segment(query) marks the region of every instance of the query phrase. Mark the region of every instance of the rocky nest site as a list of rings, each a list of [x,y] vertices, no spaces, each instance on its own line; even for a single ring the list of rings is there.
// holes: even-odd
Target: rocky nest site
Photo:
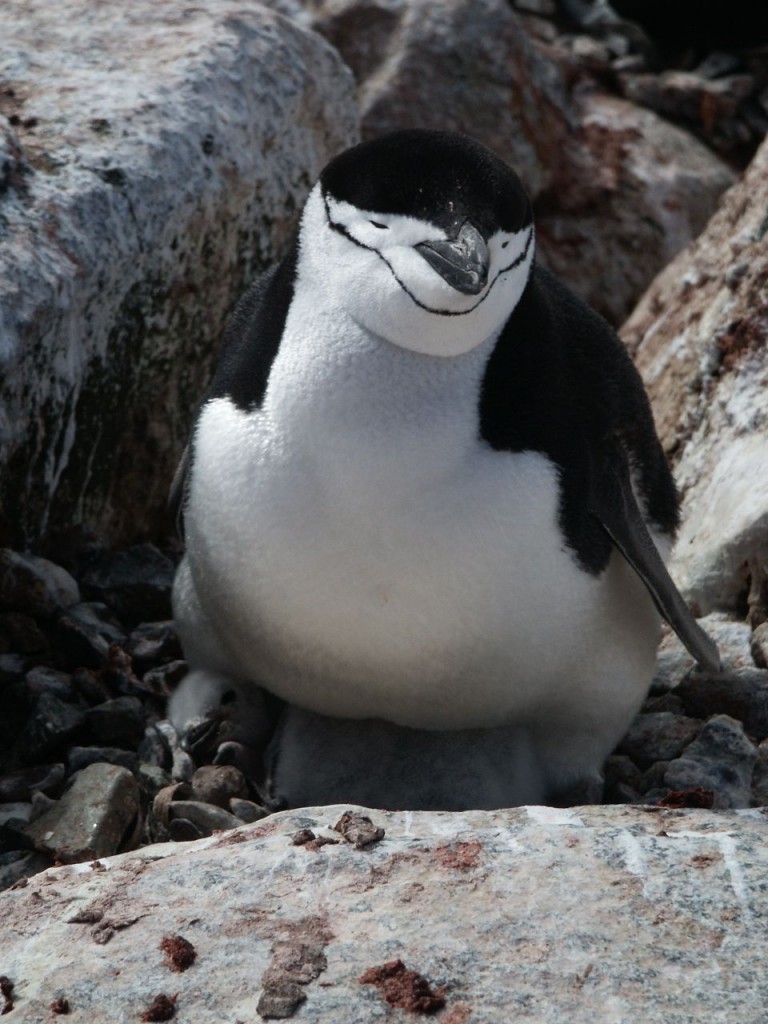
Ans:
[[[92,860],[159,841],[194,839],[266,816],[257,784],[240,770],[232,743],[185,752],[165,714],[166,698],[187,669],[171,619],[170,596],[177,553],[145,544],[115,552],[89,543],[73,550],[65,566],[7,549],[0,551],[0,750],[0,889],[22,884],[27,877],[54,864]],[[752,626],[715,613],[700,620],[720,646],[725,671],[716,676],[699,673],[672,633],[662,639],[654,681],[642,710],[605,766],[604,802],[740,809],[768,804],[768,622]]]

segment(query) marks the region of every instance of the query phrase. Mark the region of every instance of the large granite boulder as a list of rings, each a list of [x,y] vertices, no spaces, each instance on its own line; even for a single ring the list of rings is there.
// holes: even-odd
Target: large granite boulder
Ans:
[[[410,1019],[435,1011],[441,1024],[494,1024],[511,1020],[553,1024],[627,1020],[655,1024],[696,1020],[753,1024],[764,1020],[768,983],[762,957],[768,938],[764,880],[768,869],[768,822],[761,812],[680,811],[667,808],[536,808],[455,814],[391,813],[330,807],[284,812],[261,822],[192,843],[162,845],[92,863],[49,870],[1,896],[3,989],[10,1020],[47,1021],[66,1007],[74,1019],[120,1023],[175,1019],[203,1024],[291,1017],[319,1024]]]
[[[201,0],[195,4],[61,0],[53,10],[47,0],[5,0],[0,43],[0,543],[35,545],[45,533],[79,520],[98,527],[107,540],[120,541],[159,532],[170,479],[228,310],[252,277],[280,255],[311,183],[330,156],[357,139],[354,82],[337,53],[324,41],[262,7],[225,0]]]
[[[718,609],[749,613],[754,625],[768,617],[768,282],[768,145],[765,141],[741,181],[728,192],[704,233],[657,277],[621,332],[634,355],[650,393],[662,442],[676,463],[676,475],[684,496],[684,521],[672,568],[686,595],[702,613]]]

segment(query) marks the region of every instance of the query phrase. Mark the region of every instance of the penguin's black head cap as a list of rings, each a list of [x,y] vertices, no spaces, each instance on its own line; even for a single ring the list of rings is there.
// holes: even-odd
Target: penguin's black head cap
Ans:
[[[409,216],[430,222],[450,233],[468,218],[487,240],[495,231],[518,232],[532,222],[531,205],[520,179],[504,161],[478,142],[462,134],[420,129],[409,129],[386,135],[348,149],[330,162],[319,178],[323,194],[351,204],[359,209]]]

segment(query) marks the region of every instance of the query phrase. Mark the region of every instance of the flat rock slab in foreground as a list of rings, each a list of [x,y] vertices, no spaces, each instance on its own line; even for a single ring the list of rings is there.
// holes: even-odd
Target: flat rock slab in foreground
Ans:
[[[415,1019],[421,1006],[445,1024],[513,1021],[672,1024],[697,1021],[749,1024],[765,1021],[768,987],[764,956],[768,940],[768,820],[760,811],[716,812],[637,807],[533,808],[454,814],[365,811],[386,835],[360,850],[333,829],[346,807],[291,811],[196,843],[156,846],[102,862],[54,869],[31,879],[25,888],[0,894],[0,918],[3,922],[0,971],[14,985],[9,1023],[50,1021],[53,1001],[66,998],[73,1020],[124,1022],[168,1018],[145,1013],[157,995],[167,996],[176,1021],[198,1024],[254,1024],[265,1013],[294,1014],[297,1020],[336,1024]],[[305,828],[338,841],[324,846],[315,841],[294,846],[292,836]],[[370,971],[398,959],[421,980],[396,969]]]

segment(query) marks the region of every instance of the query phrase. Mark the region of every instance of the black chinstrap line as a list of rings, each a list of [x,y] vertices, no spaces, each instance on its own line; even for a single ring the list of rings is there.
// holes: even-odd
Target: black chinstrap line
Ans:
[[[489,296],[494,286],[501,276],[523,263],[528,255],[533,238],[533,225],[530,226],[528,238],[521,254],[506,267],[501,268],[485,293],[477,303],[469,309],[461,311],[450,311],[430,307],[416,298],[398,276],[391,264],[381,252],[373,247],[365,244],[354,238],[347,229],[333,220],[329,208],[327,197],[323,194],[323,200],[328,224],[330,228],[345,237],[357,246],[373,253],[379,257],[389,269],[397,283],[418,307],[432,314],[443,316],[463,316],[474,312]]]

